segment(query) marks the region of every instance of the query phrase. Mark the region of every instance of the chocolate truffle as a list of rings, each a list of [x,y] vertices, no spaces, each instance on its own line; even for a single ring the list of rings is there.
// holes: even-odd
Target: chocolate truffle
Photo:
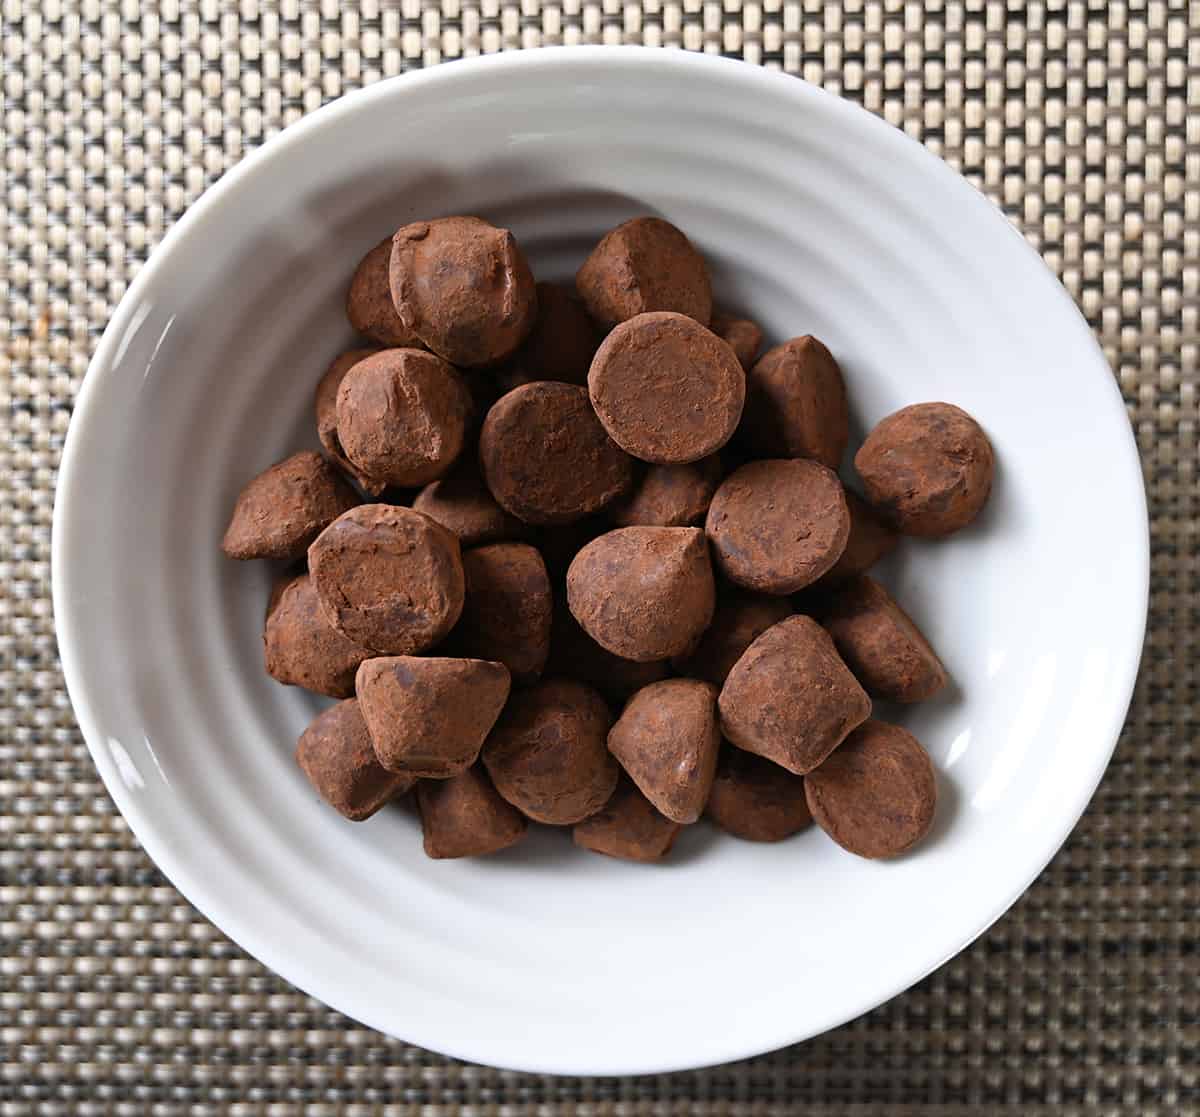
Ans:
[[[606,329],[644,312],[669,311],[687,315],[707,327],[712,311],[711,283],[704,259],[679,229],[658,217],[639,217],[623,223],[605,234],[576,275],[576,287],[592,317]]]
[[[447,472],[461,453],[473,404],[468,388],[456,370],[435,355],[418,349],[384,349],[354,364],[343,377],[337,396],[337,430],[343,453],[361,474],[397,487],[412,487],[426,484]]]
[[[772,594],[790,594],[815,581],[831,569],[845,547],[851,525],[843,488],[835,473],[816,462],[800,459],[779,459],[747,463],[725,479],[712,499],[705,526],[718,565],[725,576],[744,588]]]
[[[838,655],[831,638],[812,618],[797,615],[775,624],[756,639],[731,670],[720,693],[718,704],[722,732],[734,745],[772,761],[799,775],[815,769],[871,712],[871,700]]]
[[[392,301],[389,283],[389,272],[393,238],[388,237],[365,255],[355,270],[346,298],[346,314],[352,328],[384,346],[408,348],[421,347],[420,339],[401,320]]]
[[[588,375],[589,396],[599,420],[615,442],[633,456],[652,463],[679,464],[697,461],[724,446],[738,427],[745,397],[746,376],[730,346],[690,317],[669,311],[637,315],[615,327],[598,349]]]
[[[379,654],[412,655],[432,647],[450,632],[463,609],[464,579],[458,538],[433,520],[408,508],[373,503],[357,507],[333,522],[310,546],[308,556],[310,573],[327,620],[350,640]]]
[[[733,666],[757,637],[793,612],[790,602],[784,597],[729,591],[719,597],[712,621],[693,650],[674,661],[675,670],[686,677],[706,680],[718,686],[722,685]]]
[[[894,529],[911,536],[944,537],[966,526],[980,513],[990,494],[994,469],[993,450],[984,432],[971,416],[951,404],[934,402],[908,406],[882,420],[869,434],[853,461],[862,480],[867,499]]]
[[[840,368],[826,347],[814,337],[804,335],[772,348],[756,362],[747,376],[745,408],[738,437],[753,456],[761,458],[810,458],[837,470],[849,438],[848,411],[845,388]]]
[[[721,829],[746,841],[777,842],[789,837],[810,825],[812,818],[805,796],[805,777],[796,775],[765,759],[735,748],[728,748],[722,753],[707,805],[707,816]]]
[[[503,663],[518,683],[534,682],[541,673],[549,654],[553,601],[548,575],[540,555],[534,547],[523,543],[497,543],[469,550],[463,556],[466,593],[461,619],[451,639],[454,649],[464,654]]]
[[[358,669],[356,683],[358,700],[380,763],[389,770],[424,778],[443,779],[457,775],[475,762],[485,739],[504,706],[510,690],[510,672],[500,663],[471,659],[397,656],[368,659]]]
[[[482,481],[471,471],[464,471],[431,483],[420,491],[411,506],[453,532],[464,547],[519,538],[524,532],[523,525],[498,505]]]
[[[526,819],[497,793],[480,765],[476,765],[447,780],[423,780],[417,785],[416,798],[421,818],[426,856],[437,859],[482,856],[509,847],[523,837],[527,829]]]
[[[574,826],[573,837],[575,844],[585,849],[619,859],[641,862],[654,862],[662,859],[670,852],[682,826],[660,813],[629,780],[621,780],[612,796],[602,809]]]
[[[839,587],[824,600],[819,617],[846,664],[871,696],[899,703],[913,703],[932,697],[946,685],[947,674],[936,653],[914,623],[882,586],[867,576],[860,576]]]
[[[311,578],[306,574],[287,576],[279,580],[272,593],[264,628],[264,656],[267,673],[281,683],[300,687],[335,698],[348,698],[354,695],[354,678],[359,664],[372,653],[352,642],[331,626],[322,612]]]
[[[720,313],[714,313],[710,326],[711,331],[731,346],[744,370],[750,370],[763,342],[763,332],[759,326],[751,320]]]
[[[334,359],[318,384],[314,400],[318,437],[328,456],[367,493],[372,496],[379,496],[387,486],[385,482],[367,477],[353,465],[344,454],[337,430],[337,393],[347,372],[360,361],[378,352],[375,348],[359,348],[344,352]]]
[[[864,573],[894,550],[899,541],[899,536],[887,526],[871,506],[851,489],[846,489],[845,494],[850,520],[850,529],[846,544],[841,556],[821,581],[822,586],[837,583]]]
[[[610,702],[619,707],[631,695],[646,686],[666,678],[669,673],[669,664],[664,661],[639,662],[620,657],[597,644],[579,625],[564,604],[558,603],[555,609],[548,672],[556,677],[565,677],[588,684],[597,690]]]
[[[541,525],[570,523],[598,511],[631,488],[634,481],[634,461],[612,441],[596,417],[583,387],[555,382],[536,382],[517,388],[500,399],[489,411],[480,434],[479,456],[487,487],[501,506],[524,522]]]
[[[639,789],[663,815],[684,825],[696,821],[703,811],[713,779],[720,741],[716,712],[717,688],[712,684],[691,679],[669,679],[651,685],[634,694],[608,735],[608,748]]]
[[[476,217],[459,216],[412,223],[399,229],[393,237],[389,274],[392,299],[400,319],[429,349],[453,364],[468,368],[500,362],[515,352],[533,328],[538,310],[531,270],[511,233]]]
[[[512,370],[506,375],[526,378],[523,382],[553,380],[586,386],[589,368],[600,339],[584,305],[570,288],[544,282],[536,284],[537,304],[537,317],[533,330],[514,358]],[[509,388],[519,385],[515,382],[509,382]]]
[[[596,812],[609,800],[620,770],[605,745],[612,716],[598,692],[582,684],[566,680],[551,680],[514,694],[482,749],[482,759],[499,793],[529,818],[552,825],[570,825]]]
[[[302,734],[296,747],[296,760],[310,782],[323,799],[347,818],[356,821],[368,818],[393,797],[408,790],[415,782],[413,778],[385,770],[378,762],[356,700],[347,699],[323,711]]]
[[[807,802],[817,824],[843,848],[865,858],[887,858],[903,853],[926,835],[932,823],[936,806],[936,781],[931,760],[916,738],[900,727],[870,719],[849,736],[841,747],[817,770],[805,778]]]
[[[230,558],[244,560],[263,558],[293,561],[303,556],[309,545],[336,518],[359,503],[359,498],[352,488],[327,460],[314,451],[301,451],[270,467],[247,483],[239,495],[222,542],[222,551]]]
[[[680,527],[701,524],[721,478],[720,457],[713,455],[693,463],[678,465],[654,465],[647,468],[631,494],[615,503],[610,510],[610,519],[618,526],[651,526]]]
[[[585,546],[572,561],[567,576],[568,605],[576,620],[596,642],[618,656],[643,662],[670,658],[690,648],[710,623],[715,605],[715,585],[703,531],[693,528],[628,527],[611,531]]]

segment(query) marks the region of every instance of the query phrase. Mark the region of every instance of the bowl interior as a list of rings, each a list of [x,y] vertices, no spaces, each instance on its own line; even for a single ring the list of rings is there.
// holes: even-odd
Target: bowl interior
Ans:
[[[189,897],[226,932],[290,980],[358,1019],[423,1045],[492,1064],[572,1073],[641,1072],[712,1063],[800,1040],[875,1006],[960,949],[1017,898],[1074,824],[1107,761],[1129,697],[1145,617],[1146,541],[1140,474],[1121,401],[1086,327],[1053,278],[997,213],[944,166],[878,121],[795,80],[693,55],[588,50],[526,54],[452,65],[369,89],[313,116],[238,168],[179,224],[123,302],[93,363],[70,434],[55,521],[55,598],[65,670],[80,721],[107,785],[150,853]],[[775,342],[806,331],[822,337],[843,364],[858,432],[907,402],[945,398],[973,412],[992,437],[1000,464],[993,499],[979,524],[945,544],[907,543],[884,576],[941,653],[955,681],[945,698],[897,716],[929,746],[942,781],[935,834],[913,854],[889,865],[857,860],[814,831],[775,847],[740,843],[699,824],[685,832],[669,865],[636,867],[573,850],[567,833],[547,832],[484,862],[434,863],[423,858],[416,817],[399,806],[355,826],[320,805],[292,762],[293,746],[317,702],[264,676],[259,637],[271,570],[223,560],[217,543],[243,481],[294,449],[314,444],[311,393],[327,362],[352,341],[341,304],[356,259],[401,223],[420,216],[474,212],[513,229],[540,278],[569,278],[599,234],[625,217],[650,211],[678,223],[708,256],[721,305],[752,312]]]

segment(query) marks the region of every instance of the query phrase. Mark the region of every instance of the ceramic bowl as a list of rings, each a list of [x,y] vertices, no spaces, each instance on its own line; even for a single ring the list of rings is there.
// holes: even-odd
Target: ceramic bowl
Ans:
[[[149,854],[195,906],[244,948],[301,989],[372,1027],[441,1052],[504,1067],[579,1074],[652,1072],[721,1062],[802,1040],[873,1008],[961,950],[1016,900],[1067,836],[1094,791],[1122,725],[1139,657],[1147,597],[1147,522],[1139,464],[1121,397],[1085,322],[1051,274],[997,210],[936,158],[883,122],[798,80],[730,61],[675,52],[603,48],[521,52],[445,65],[358,91],[307,117],[238,165],[175,225],[120,303],[85,378],[64,452],[54,521],[53,586],[62,661],[78,720],[107,788]],[[541,278],[568,278],[603,231],[633,214],[659,213],[684,228],[710,261],[720,304],[752,311],[775,341],[810,331],[831,346],[847,376],[858,437],[882,416],[911,401],[951,400],[977,416],[992,439],[1000,462],[991,504],[976,525],[945,543],[907,543],[884,575],[945,658],[955,684],[944,698],[902,714],[933,755],[942,781],[935,831],[916,852],[890,864],[857,860],[815,829],[775,847],[739,842],[700,824],[685,832],[670,863],[646,868],[589,855],[552,830],[494,858],[448,864],[424,858],[416,818],[398,807],[353,825],[320,804],[292,761],[293,746],[318,700],[273,683],[262,671],[261,628],[271,569],[224,560],[217,546],[237,491],[251,475],[314,440],[311,393],[328,360],[351,343],[342,297],[356,260],[394,227],[421,216],[477,213],[514,230]]]

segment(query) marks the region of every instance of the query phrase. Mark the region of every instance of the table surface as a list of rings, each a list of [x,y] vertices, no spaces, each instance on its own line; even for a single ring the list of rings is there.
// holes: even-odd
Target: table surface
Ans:
[[[1183,1115],[1200,1113],[1200,953],[1197,942],[1198,667],[1197,397],[1200,300],[1200,116],[1187,102],[1200,103],[1200,3],[1173,2],[809,0],[399,0],[161,0],[3,0],[5,205],[0,378],[0,730],[0,1115],[400,1113],[812,1115]],[[99,782],[75,724],[59,672],[49,592],[50,523],[56,468],[76,392],[102,328],[147,253],[200,192],[257,145],[305,113],[361,84],[461,55],[556,43],[643,43],[719,52],[795,73],[859,103],[922,141],[1000,204],[1062,280],[1098,335],[1130,407],[1149,491],[1153,543],[1150,624],[1140,684],[1114,761],[1082,823],[1027,895],[978,942],[921,984],[868,1016],[806,1044],[742,1064],[654,1079],[554,1079],[466,1066],[372,1033],[297,992],[231,944],[178,895],[138,847]]]

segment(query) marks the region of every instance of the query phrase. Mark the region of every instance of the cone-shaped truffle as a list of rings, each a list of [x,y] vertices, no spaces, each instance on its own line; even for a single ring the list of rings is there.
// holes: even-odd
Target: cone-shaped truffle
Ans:
[[[486,484],[499,504],[519,519],[532,524],[568,524],[600,510],[633,487],[634,461],[612,441],[594,414],[585,388],[556,382],[534,382],[515,389],[498,400],[488,412],[480,434],[479,455]]]
[[[457,775],[475,762],[485,739],[507,701],[510,685],[509,671],[500,663],[471,659],[396,656],[367,659],[358,669],[356,683],[358,700],[380,763],[389,770],[426,778],[443,779]]]
[[[457,537],[429,518],[408,508],[375,504],[356,507],[329,525],[308,550],[309,570],[327,620],[350,640],[379,654],[412,655],[430,648],[448,634],[463,610],[464,576]]]
[[[848,734],[870,715],[871,700],[840,658],[829,635],[810,617],[794,616],[777,623],[756,639],[731,670],[721,691],[718,702],[722,732],[734,745],[762,756],[800,775],[820,765]]]
[[[899,727],[871,719],[857,729],[821,767],[805,778],[807,801],[817,824],[843,848],[865,858],[886,858],[903,853],[926,835],[932,823],[936,806],[936,781],[930,757],[914,736]]]
[[[851,525],[843,488],[835,473],[818,463],[794,458],[752,462],[739,468],[722,482],[710,505],[705,526],[718,566],[729,580],[745,588],[771,594],[790,594],[810,584],[830,570],[845,547]]]
[[[711,283],[705,261],[679,229],[658,217],[639,217],[621,224],[605,235],[577,273],[576,287],[593,318],[606,329],[639,314],[652,311],[671,311],[689,316],[707,327],[712,311]]]
[[[598,693],[581,683],[555,679],[514,694],[485,744],[481,757],[499,794],[534,821],[557,825],[572,824],[596,812],[607,802],[615,786],[620,768],[605,747],[612,715]]]
[[[720,687],[737,661],[758,636],[793,612],[790,601],[784,597],[730,591],[722,594],[718,601],[711,624],[701,637],[699,643],[687,654],[674,660],[674,665],[679,674],[687,677],[706,680]]]
[[[964,411],[948,403],[927,403],[908,406],[882,420],[869,435],[853,459],[868,500],[892,526],[904,534],[931,537],[947,536],[972,522],[987,502],[993,480],[994,456],[990,442],[978,423]]]
[[[583,548],[571,563],[567,578],[568,604],[573,615],[592,638],[618,656],[644,662],[669,658],[689,649],[711,621],[715,603],[715,586],[703,531],[691,528],[628,527],[608,532]]]
[[[251,480],[239,494],[222,543],[222,550],[230,558],[242,560],[264,558],[293,561],[303,556],[310,543],[336,518],[359,503],[359,497],[333,466],[315,451],[302,451],[272,466]]]
[[[417,786],[416,797],[422,823],[425,855],[436,859],[481,856],[509,847],[522,838],[527,829],[526,819],[497,793],[480,765],[476,765],[448,780],[422,780]]]
[[[621,780],[612,796],[602,809],[573,827],[573,840],[577,846],[618,859],[647,863],[662,860],[670,851],[682,827],[658,811],[629,780]]]
[[[466,368],[497,363],[514,353],[533,328],[537,310],[534,282],[526,260],[510,232],[475,217],[459,216],[412,223],[399,229],[393,237],[389,276],[392,299],[400,319],[429,349],[453,364]]]
[[[393,797],[409,789],[414,783],[413,778],[385,770],[378,762],[365,724],[355,699],[348,699],[323,711],[307,728],[297,743],[296,760],[313,786],[323,799],[347,818],[356,821],[368,818]]]
[[[632,697],[608,735],[608,748],[639,789],[664,816],[683,824],[695,822],[703,811],[713,779],[720,741],[716,712],[717,687],[694,679],[668,679],[644,688]]]
[[[764,354],[748,373],[746,401],[740,433],[741,441],[756,458],[812,458],[832,469],[838,469],[849,438],[848,411],[845,388],[840,368],[826,347],[814,337],[806,336],[787,341]]]
[[[331,626],[321,610],[316,592],[309,575],[289,575],[279,581],[272,593],[264,628],[264,656],[267,673],[283,684],[297,686],[335,698],[353,697],[355,673],[359,664],[372,653],[355,644]]]
[[[860,576],[837,588],[824,602],[818,617],[832,637],[840,655],[867,691],[875,697],[899,703],[913,703],[932,697],[946,685],[947,674],[933,648],[910,618],[883,587],[867,576]]]
[[[462,450],[473,405],[466,383],[455,369],[433,354],[417,349],[384,349],[356,363],[345,373],[337,394],[337,431],[342,451],[358,471],[369,478],[402,488],[423,485],[448,472]]]
[[[805,796],[805,777],[796,775],[765,759],[735,748],[727,748],[720,760],[707,805],[707,815],[721,830],[748,841],[775,842],[787,838],[810,825],[812,818]]]

